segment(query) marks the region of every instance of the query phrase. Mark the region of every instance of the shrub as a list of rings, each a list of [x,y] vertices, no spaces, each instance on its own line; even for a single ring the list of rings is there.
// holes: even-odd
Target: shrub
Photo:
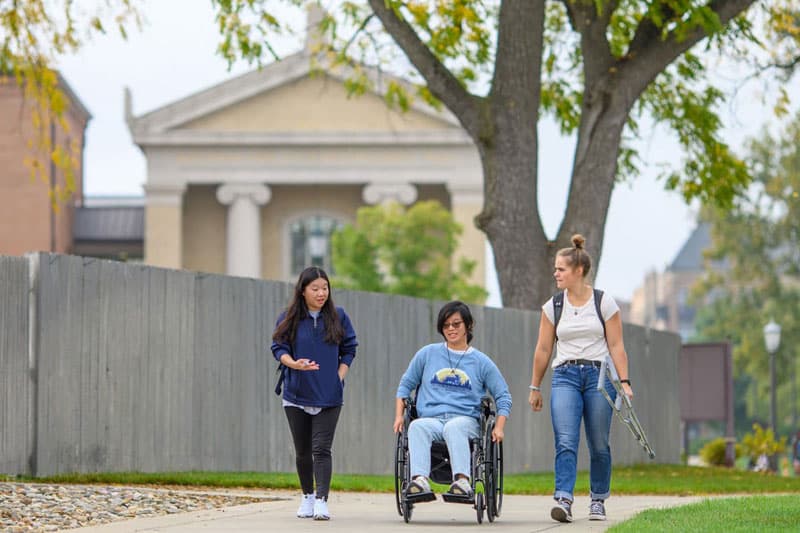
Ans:
[[[722,437],[712,440],[705,444],[699,452],[700,457],[709,465],[720,466],[726,466],[726,458],[725,456],[727,439]],[[735,457],[737,458],[742,455],[741,445],[735,444]]]
[[[753,432],[745,435],[742,439],[742,444],[743,452],[749,457],[752,464],[756,464],[760,456],[770,457],[776,454],[783,453],[786,449],[786,436],[783,437],[777,442],[771,429],[765,429],[757,423],[753,425]]]

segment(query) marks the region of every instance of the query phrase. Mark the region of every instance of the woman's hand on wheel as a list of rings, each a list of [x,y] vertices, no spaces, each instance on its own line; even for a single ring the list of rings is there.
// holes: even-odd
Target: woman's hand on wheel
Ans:
[[[499,443],[503,441],[504,437],[504,432],[503,430],[496,427],[492,430],[491,437],[492,435],[492,440],[493,442],[497,442]]]
[[[397,433],[402,431],[404,422],[403,416],[397,416],[394,421],[393,425],[393,429],[394,433]]]

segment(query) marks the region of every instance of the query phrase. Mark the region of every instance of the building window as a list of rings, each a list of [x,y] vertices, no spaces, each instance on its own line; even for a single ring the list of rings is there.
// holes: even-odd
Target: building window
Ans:
[[[291,270],[292,276],[296,276],[305,268],[309,266],[319,266],[332,275],[331,254],[331,234],[342,225],[339,221],[330,217],[317,215],[297,220],[290,224],[291,260]]]

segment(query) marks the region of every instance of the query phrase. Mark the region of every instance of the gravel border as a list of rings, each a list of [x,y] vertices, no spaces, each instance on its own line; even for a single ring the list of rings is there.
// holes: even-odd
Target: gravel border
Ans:
[[[280,499],[266,495],[225,493],[214,488],[215,492],[204,492],[193,490],[169,490],[147,487],[130,487],[103,485],[62,485],[8,482],[0,482],[0,531],[12,533],[45,532],[103,524],[138,517],[151,517],[178,513],[213,509]]]

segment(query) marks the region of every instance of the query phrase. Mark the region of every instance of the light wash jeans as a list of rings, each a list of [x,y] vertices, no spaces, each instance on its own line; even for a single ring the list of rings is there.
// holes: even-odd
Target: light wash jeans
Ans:
[[[609,440],[610,427],[613,414],[612,408],[597,387],[599,368],[589,365],[565,365],[553,369],[551,397],[551,416],[555,439],[555,499],[565,498],[572,501],[577,471],[577,457],[580,439],[580,424],[583,419],[590,455],[590,493],[592,499],[604,499],[609,498],[612,462]],[[605,386],[612,400],[616,398],[616,391],[607,379]]]
[[[412,421],[408,431],[411,477],[421,476],[429,477],[431,468],[431,456],[430,452],[433,441],[444,440],[447,445],[453,477],[457,474],[462,474],[470,478],[470,453],[469,440],[480,435],[480,425],[478,420],[472,417],[457,415],[446,415],[441,417],[419,418]]]

